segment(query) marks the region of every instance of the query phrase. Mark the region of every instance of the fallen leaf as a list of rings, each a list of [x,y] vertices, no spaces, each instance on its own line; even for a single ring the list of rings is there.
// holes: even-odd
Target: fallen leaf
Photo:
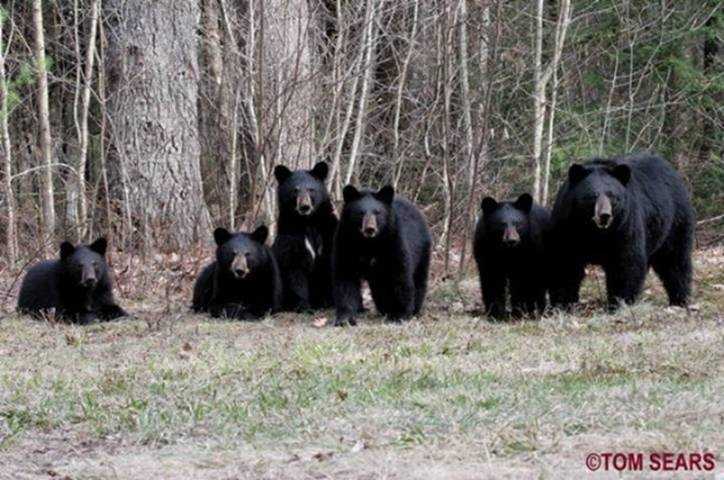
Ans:
[[[193,349],[192,345],[189,342],[185,342],[182,347],[183,350],[189,352],[187,351],[191,351]]]
[[[322,461],[330,459],[334,454],[334,452],[319,452],[315,454],[311,457],[321,462]]]
[[[314,319],[312,323],[314,327],[319,328],[321,328],[325,326],[328,322],[328,318],[326,317],[320,317],[316,319]]]
[[[353,453],[357,453],[365,449],[366,447],[365,443],[360,440],[354,444],[350,451]]]

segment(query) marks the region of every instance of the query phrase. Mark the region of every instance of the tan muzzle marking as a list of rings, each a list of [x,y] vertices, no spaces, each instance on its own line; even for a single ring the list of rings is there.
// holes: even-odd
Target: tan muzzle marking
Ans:
[[[600,194],[597,199],[595,204],[593,220],[598,227],[602,229],[606,229],[611,225],[613,217],[612,214],[612,205],[608,196],[604,194]]]

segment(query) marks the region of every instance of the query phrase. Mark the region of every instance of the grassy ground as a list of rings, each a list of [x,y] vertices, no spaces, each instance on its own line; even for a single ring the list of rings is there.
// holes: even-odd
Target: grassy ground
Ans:
[[[0,323],[0,478],[122,479],[351,478],[576,478],[587,472],[584,461],[588,452],[684,452],[715,451],[719,476],[724,472],[724,253],[719,249],[698,254],[695,306],[690,311],[665,307],[664,295],[653,275],[642,303],[613,315],[602,314],[595,299],[602,297],[601,280],[595,276],[586,285],[587,304],[575,315],[552,314],[539,322],[491,323],[468,313],[479,295],[474,281],[436,285],[424,317],[403,325],[388,325],[371,316],[354,328],[315,327],[323,318],[283,315],[257,323],[222,322],[188,314],[180,307],[163,314],[140,298],[123,303],[140,314],[136,320],[81,327],[34,322],[11,314]]]

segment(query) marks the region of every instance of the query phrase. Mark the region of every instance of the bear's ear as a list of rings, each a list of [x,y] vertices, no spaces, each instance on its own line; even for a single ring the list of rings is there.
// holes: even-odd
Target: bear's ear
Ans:
[[[214,237],[216,244],[220,246],[227,242],[233,235],[225,228],[220,227],[214,230]]]
[[[268,237],[269,231],[265,225],[261,225],[254,230],[251,235],[251,238],[255,241],[263,245],[266,241]]]
[[[613,177],[617,179],[622,185],[626,186],[630,180],[631,174],[631,170],[629,166],[624,164],[620,164],[613,168],[611,173]]]
[[[350,203],[356,200],[360,197],[360,193],[357,188],[352,185],[346,185],[343,190],[343,198],[345,203]]]
[[[569,179],[569,183],[573,185],[577,183],[584,178],[591,172],[582,165],[578,164],[574,164],[569,168],[568,175]]]
[[[488,196],[483,199],[481,203],[481,207],[484,215],[489,215],[493,213],[498,207],[497,201],[493,198]]]
[[[91,250],[97,253],[102,256],[105,256],[107,248],[107,241],[104,237],[100,237],[92,243],[89,247]]]
[[[531,195],[527,193],[523,193],[525,194],[520,195],[513,205],[515,208],[527,214],[531,211],[533,203],[533,199]]]
[[[376,193],[375,197],[379,200],[388,205],[391,205],[394,199],[395,192],[393,185],[385,185]]]
[[[62,261],[72,255],[75,251],[75,246],[69,242],[65,241],[61,243],[60,248],[60,257]]]
[[[320,181],[324,181],[328,174],[328,167],[327,163],[322,161],[315,164],[313,168],[310,173],[313,177]]]
[[[292,171],[284,165],[277,165],[274,169],[274,174],[276,179],[279,184],[281,184],[285,181],[292,175]]]

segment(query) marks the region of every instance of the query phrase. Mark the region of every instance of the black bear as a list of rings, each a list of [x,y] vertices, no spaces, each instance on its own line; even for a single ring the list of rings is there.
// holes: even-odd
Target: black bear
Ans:
[[[76,246],[66,241],[60,245],[60,259],[44,261],[30,268],[24,278],[20,288],[17,308],[19,312],[29,314],[39,319],[55,308],[55,317],[61,320],[84,324],[91,323],[97,319],[110,320],[125,316],[128,314],[115,303],[112,291],[112,284],[108,266],[105,259],[107,244],[106,238],[100,238],[87,246]]]
[[[514,202],[497,202],[491,197],[484,198],[481,204],[482,214],[476,226],[473,249],[476,262],[478,267],[483,300],[487,314],[494,318],[503,318],[507,315],[506,304],[506,287],[509,289],[513,316],[530,315],[543,312],[546,305],[546,279],[544,241],[550,222],[550,215],[546,209],[534,203],[530,194],[521,194]]]
[[[394,321],[406,319],[420,312],[426,293],[432,241],[425,219],[419,210],[407,200],[396,196],[392,186],[386,186],[376,192],[369,190],[358,190],[349,184],[343,189],[344,206],[335,238],[333,255],[334,261],[334,299],[336,310],[335,325],[356,324],[355,316],[362,308],[361,281],[367,280],[376,307],[379,313]]]
[[[214,232],[214,238],[217,245],[216,260],[204,268],[196,280],[193,293],[192,310],[196,312],[209,312],[214,318],[257,319],[280,308],[282,285],[278,267],[272,251],[265,245],[268,235],[268,228],[262,225],[251,233],[232,233],[223,228],[217,228]]]
[[[639,155],[609,159],[595,159],[584,164],[575,164],[570,167],[567,180],[559,190],[552,212],[552,224],[549,244],[552,252],[551,279],[551,303],[558,307],[567,307],[578,301],[580,286],[588,264],[601,265],[605,273],[609,309],[614,309],[622,302],[632,304],[641,292],[650,265],[664,284],[671,305],[685,306],[690,294],[692,274],[692,252],[695,217],[684,182],[677,172],[660,157],[648,154]]]
[[[279,264],[283,285],[282,309],[288,311],[302,311],[330,307],[332,303],[332,268],[331,259],[334,233],[338,222],[325,182],[328,172],[327,163],[319,162],[310,170],[300,170],[292,171],[282,165],[275,166],[274,173],[278,186],[277,190],[279,214],[276,237],[272,249]]]

